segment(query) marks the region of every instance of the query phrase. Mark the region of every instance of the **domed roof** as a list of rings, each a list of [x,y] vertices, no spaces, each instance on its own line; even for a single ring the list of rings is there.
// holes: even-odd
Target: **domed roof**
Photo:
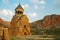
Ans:
[[[15,11],[16,9],[20,9],[24,10],[20,4],[16,7]]]

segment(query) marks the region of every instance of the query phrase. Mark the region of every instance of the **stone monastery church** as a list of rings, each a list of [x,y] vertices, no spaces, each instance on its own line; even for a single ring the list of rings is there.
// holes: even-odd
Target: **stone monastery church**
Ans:
[[[0,27],[0,30],[2,30],[2,32],[0,32],[0,40],[9,40],[9,36],[12,36],[10,35],[15,36],[27,36],[31,35],[30,30],[30,26],[29,21],[26,15],[22,13],[24,12],[24,10],[21,6],[20,3],[15,10],[15,14],[12,19],[10,23],[10,28],[6,28]]]
[[[12,19],[10,25],[11,23],[10,29],[11,27],[11,34],[15,36],[20,35],[21,36],[28,35],[32,34],[30,32],[30,28],[29,21],[26,15],[23,14],[24,10],[21,6],[20,3],[15,10],[15,14]]]

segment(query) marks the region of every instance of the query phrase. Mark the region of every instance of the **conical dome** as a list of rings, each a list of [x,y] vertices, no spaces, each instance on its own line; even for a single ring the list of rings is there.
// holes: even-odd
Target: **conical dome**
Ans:
[[[20,9],[24,10],[20,4],[16,7],[15,11],[16,9]]]

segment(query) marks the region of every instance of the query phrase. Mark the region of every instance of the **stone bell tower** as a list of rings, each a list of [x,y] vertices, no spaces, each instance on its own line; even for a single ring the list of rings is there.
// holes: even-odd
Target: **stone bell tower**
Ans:
[[[26,15],[23,14],[24,10],[21,6],[20,3],[15,10],[15,15],[13,17],[11,21],[11,34],[15,36],[17,35],[21,36],[28,35],[26,36],[30,35],[30,28],[29,21]]]

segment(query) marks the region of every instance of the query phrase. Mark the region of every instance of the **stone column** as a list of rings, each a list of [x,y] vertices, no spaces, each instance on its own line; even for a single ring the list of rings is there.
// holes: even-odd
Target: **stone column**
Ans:
[[[5,40],[9,40],[9,37],[8,28],[4,28],[4,32],[3,30],[4,34],[4,38]]]

